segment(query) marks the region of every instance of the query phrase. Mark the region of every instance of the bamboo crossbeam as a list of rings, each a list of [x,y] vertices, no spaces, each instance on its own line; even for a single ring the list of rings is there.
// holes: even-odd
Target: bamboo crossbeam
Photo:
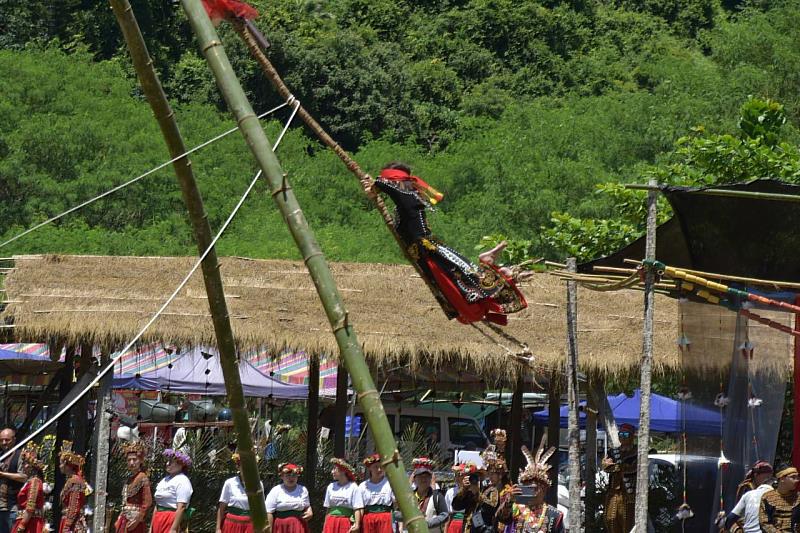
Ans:
[[[793,329],[788,326],[766,318],[751,312],[745,309],[741,309],[740,313],[748,318],[777,330],[791,335],[797,338],[800,338],[800,332]]]
[[[730,275],[703,271],[686,268],[680,268],[685,272],[703,277],[748,283],[778,288],[789,288],[800,289],[800,283],[796,282],[763,279]],[[626,258],[623,261],[628,264],[641,265],[642,261]],[[604,268],[613,268],[611,267],[601,267]]]
[[[686,191],[690,194],[729,197],[748,199],[790,202],[795,203],[800,203],[800,195],[795,195],[776,193],[766,193],[762,192],[733,190],[709,188],[710,189],[701,189],[690,191]],[[649,190],[662,191],[661,187],[657,185],[653,186],[644,184],[625,184],[624,188],[634,190]]]

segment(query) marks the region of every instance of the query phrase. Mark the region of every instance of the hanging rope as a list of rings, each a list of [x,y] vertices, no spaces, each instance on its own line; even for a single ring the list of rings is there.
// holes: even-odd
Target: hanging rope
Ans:
[[[238,127],[234,127],[169,160],[162,163],[142,174],[130,180],[112,188],[63,212],[44,221],[28,229],[1,243],[0,248],[1,248],[27,235],[36,230],[62,218],[67,215],[76,211],[112,194],[129,186],[177,161],[217,141],[238,130]],[[283,103],[258,116],[259,120],[275,112],[288,105],[288,103]]]

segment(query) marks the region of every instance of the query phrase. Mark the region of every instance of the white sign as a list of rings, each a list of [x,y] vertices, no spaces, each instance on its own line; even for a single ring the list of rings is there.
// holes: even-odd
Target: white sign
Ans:
[[[454,464],[465,463],[473,463],[480,468],[484,466],[483,460],[479,451],[454,450]]]

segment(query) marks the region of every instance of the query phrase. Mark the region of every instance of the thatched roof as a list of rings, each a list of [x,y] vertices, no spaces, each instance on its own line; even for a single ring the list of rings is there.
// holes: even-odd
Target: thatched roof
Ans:
[[[107,345],[123,345],[137,332],[174,289],[196,259],[178,257],[17,256],[14,270],[7,275],[6,288],[10,303],[0,318],[13,322],[16,339],[40,341],[58,336],[74,342],[81,339]],[[368,360],[382,369],[406,364],[460,371],[472,371],[489,381],[510,380],[518,369],[501,346],[472,328],[447,319],[412,268],[397,265],[336,263],[330,265]],[[229,258],[220,261],[236,340],[242,349],[266,347],[277,352],[289,348],[338,354],[337,346],[312,283],[302,262]],[[633,368],[640,358],[643,293],[635,291],[603,293],[579,290],[579,346],[582,371],[615,371]],[[563,363],[566,345],[564,282],[548,275],[538,275],[522,286],[530,308],[513,316],[505,331],[529,345],[538,365],[554,367]],[[214,337],[201,275],[199,271],[162,317],[145,333],[144,341],[165,341],[183,345],[213,344]],[[676,345],[679,315],[676,300],[656,296],[655,367],[675,367],[681,362]],[[493,337],[513,351],[520,348],[513,343]]]

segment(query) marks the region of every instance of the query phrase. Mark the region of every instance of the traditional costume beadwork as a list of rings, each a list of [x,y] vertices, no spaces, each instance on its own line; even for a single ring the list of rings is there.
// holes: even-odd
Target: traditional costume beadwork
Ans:
[[[145,444],[139,440],[122,446],[125,456],[135,454],[142,462],[142,466],[139,472],[131,474],[123,488],[121,512],[115,524],[116,532],[121,533],[131,532],[136,533],[146,533],[147,529],[146,515],[153,501],[149,477],[144,469],[143,463],[145,458]]]
[[[225,505],[221,528],[222,533],[253,533],[254,530],[251,518],[249,501],[244,484],[239,474],[226,480],[223,485],[219,500],[219,503]],[[238,468],[240,465],[240,455],[237,453],[233,453],[231,458]],[[263,489],[263,483],[261,487]]]
[[[38,446],[33,441],[29,441],[20,455],[20,460],[23,464],[23,468],[29,476],[17,495],[17,505],[18,509],[17,516],[12,528],[12,533],[42,533],[44,526],[44,510],[45,494],[43,484],[43,472],[46,466],[39,458],[40,451]]]
[[[368,477],[359,487],[364,507],[364,513],[361,526],[361,533],[393,533],[392,512],[395,501],[395,496],[388,481],[384,476],[379,482],[374,482]],[[363,464],[369,469],[370,465],[379,464],[381,460],[380,455],[376,453],[369,456],[363,460]]]
[[[272,533],[309,533],[308,523],[304,516],[305,511],[310,507],[310,501],[308,491],[305,487],[298,484],[290,490],[282,483],[271,489],[266,499],[266,509],[268,513],[273,515]],[[279,474],[283,475],[287,474],[298,475],[302,474],[302,467],[292,464],[281,464],[279,468]]]
[[[761,498],[759,513],[759,522],[763,533],[793,533],[797,531],[797,514],[800,510],[800,496],[796,489],[783,494],[778,488],[764,493]],[[783,477],[797,474],[798,470],[792,466],[778,472],[775,477],[780,481]]]
[[[88,530],[83,509],[86,501],[87,486],[82,474],[82,468],[85,461],[84,457],[72,451],[72,442],[64,440],[59,457],[60,461],[72,468],[74,473],[67,479],[60,494],[61,512],[62,516],[59,526],[59,533],[84,533]]]
[[[193,493],[193,488],[188,476],[184,475],[184,470],[190,467],[192,463],[191,458],[183,452],[171,449],[164,450],[164,456],[170,461],[174,461],[182,466],[182,471],[174,475],[169,474],[157,483],[154,495],[156,509],[153,515],[150,533],[169,533],[176,519],[176,514],[179,504],[184,504],[183,517],[186,517],[190,500]]]
[[[483,320],[488,320],[501,325],[507,325],[507,315],[527,308],[525,299],[512,280],[491,264],[475,264],[433,236],[428,226],[425,211],[430,204],[441,200],[442,196],[421,179],[400,168],[385,168],[375,183],[375,187],[389,196],[396,206],[395,228],[410,257],[417,265],[428,281],[436,287],[446,302],[439,302],[450,319],[455,318],[466,324]],[[398,182],[411,182],[412,188],[399,186]]]
[[[364,506],[361,491],[355,481],[355,471],[353,467],[342,459],[334,457],[331,461],[335,469],[345,473],[348,479],[347,483],[343,484],[336,479],[327,487],[323,505],[327,510],[323,529],[323,533],[347,533],[355,522],[358,512],[362,510]]]
[[[553,447],[544,452],[544,439],[534,458],[525,446],[521,447],[526,457],[528,464],[519,474],[519,484],[523,486],[529,486],[533,485],[541,496],[541,503],[531,505],[514,502],[512,506],[512,520],[505,529],[505,533],[564,533],[563,513],[556,508],[543,501],[543,496],[551,485],[549,470],[551,466],[546,462],[555,451]]]
[[[605,510],[604,519],[608,533],[629,533],[634,526],[635,514],[635,494],[637,467],[637,459],[635,446],[625,450],[615,449],[611,451],[611,463],[603,466],[603,470],[609,474],[609,481],[605,501]],[[635,428],[627,423],[620,426],[620,431],[634,432]]]

